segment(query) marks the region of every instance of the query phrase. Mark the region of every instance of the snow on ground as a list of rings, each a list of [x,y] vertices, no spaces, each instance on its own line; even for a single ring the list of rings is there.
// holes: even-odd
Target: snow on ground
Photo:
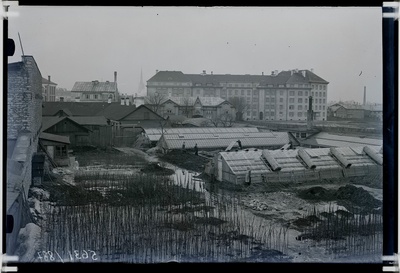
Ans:
[[[41,250],[41,228],[37,225],[33,223],[28,223],[25,227],[21,229],[18,236],[17,247],[16,252],[15,250],[15,255],[19,256],[19,262],[28,262],[32,261],[36,258],[35,256],[37,252]]]

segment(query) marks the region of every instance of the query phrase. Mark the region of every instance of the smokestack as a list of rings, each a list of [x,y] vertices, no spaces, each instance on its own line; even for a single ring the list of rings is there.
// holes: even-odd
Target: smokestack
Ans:
[[[364,93],[363,102],[363,106],[366,106],[366,86],[364,86]]]
[[[310,96],[309,97],[309,107],[307,113],[307,129],[310,130],[311,130],[313,125],[312,124],[313,117],[312,102],[312,98],[314,97]]]
[[[121,105],[125,105],[125,97],[123,96],[121,96]]]
[[[116,84],[117,80],[117,71],[114,71],[114,81]]]
[[[48,75],[48,80],[50,83],[50,75]]]

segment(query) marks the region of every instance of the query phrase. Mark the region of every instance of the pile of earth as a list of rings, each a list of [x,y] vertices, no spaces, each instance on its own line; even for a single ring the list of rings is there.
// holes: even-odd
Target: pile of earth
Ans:
[[[381,208],[382,202],[376,199],[369,193],[365,189],[351,185],[347,185],[340,187],[336,190],[332,189],[327,189],[323,187],[319,186],[311,187],[299,192],[298,195],[301,199],[316,201],[336,201],[340,205],[344,206],[349,210],[356,208],[361,208],[367,212]]]
[[[160,166],[160,163],[149,163],[144,167],[140,169],[141,172],[150,174],[159,175],[171,175],[175,173],[174,171],[168,168],[163,168],[165,167]]]

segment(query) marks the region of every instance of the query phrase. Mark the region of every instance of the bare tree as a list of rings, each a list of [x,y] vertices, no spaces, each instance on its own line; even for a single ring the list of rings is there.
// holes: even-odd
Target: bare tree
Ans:
[[[193,111],[193,105],[189,97],[183,97],[181,101],[182,102],[183,114],[187,117],[191,116]]]
[[[220,123],[221,123],[223,127],[231,127],[233,124],[235,120],[235,117],[232,115],[228,113],[223,113],[225,114],[221,114],[218,119]]]
[[[241,97],[232,97],[227,100],[235,107],[236,111],[236,119],[237,121],[241,121],[243,118],[243,114],[249,107],[247,103],[245,98]]]
[[[153,111],[159,114],[160,106],[165,100],[167,96],[164,94],[156,92],[156,93],[153,94],[145,97],[145,103],[149,105]]]

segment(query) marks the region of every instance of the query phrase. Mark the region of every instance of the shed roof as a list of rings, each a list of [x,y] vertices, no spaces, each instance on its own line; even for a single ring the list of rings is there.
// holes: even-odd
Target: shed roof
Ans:
[[[187,148],[194,147],[196,143],[200,149],[216,148],[216,149],[228,147],[231,143],[241,139],[242,148],[249,147],[273,147],[282,146],[289,143],[289,135],[285,132],[250,132],[248,133],[235,132],[231,133],[221,133],[185,134],[180,135],[176,134],[164,134],[160,141],[164,148],[169,149],[180,149],[184,141]]]
[[[354,136],[338,135],[325,132],[322,132],[315,134],[304,140],[299,140],[302,144],[315,146],[326,147],[331,147],[364,146],[368,145],[369,146],[382,146],[384,140],[380,139],[368,138],[363,138]]]
[[[108,125],[107,120],[104,116],[76,116],[78,117],[71,116],[73,117],[68,117],[72,120],[81,125],[99,125],[101,126]]]
[[[312,161],[316,166],[315,170],[310,170],[305,163],[299,156],[299,149],[291,150],[268,150],[273,158],[274,158],[281,168],[280,172],[302,172],[306,171],[319,172],[336,169],[340,170],[343,168],[338,161],[332,155],[329,148],[308,148],[303,149],[310,157]],[[223,159],[234,174],[244,174],[247,170],[249,166],[253,173],[270,173],[274,172],[263,157],[263,150],[248,150],[244,150],[225,152],[220,152],[219,154]],[[380,166],[369,156],[363,152],[364,147],[342,147],[336,149],[354,166],[359,167]],[[379,155],[379,148],[371,146],[367,146],[371,148]]]
[[[244,133],[259,132],[258,127],[199,127],[195,128],[164,128],[164,134],[174,134],[178,135],[187,134],[218,134]],[[161,129],[157,128],[149,128],[145,130],[146,135],[150,138],[158,140],[162,135]]]
[[[70,141],[69,136],[65,136],[53,134],[42,132],[41,132],[39,136],[40,139],[47,140],[51,141],[56,142],[67,144],[70,144]]]

